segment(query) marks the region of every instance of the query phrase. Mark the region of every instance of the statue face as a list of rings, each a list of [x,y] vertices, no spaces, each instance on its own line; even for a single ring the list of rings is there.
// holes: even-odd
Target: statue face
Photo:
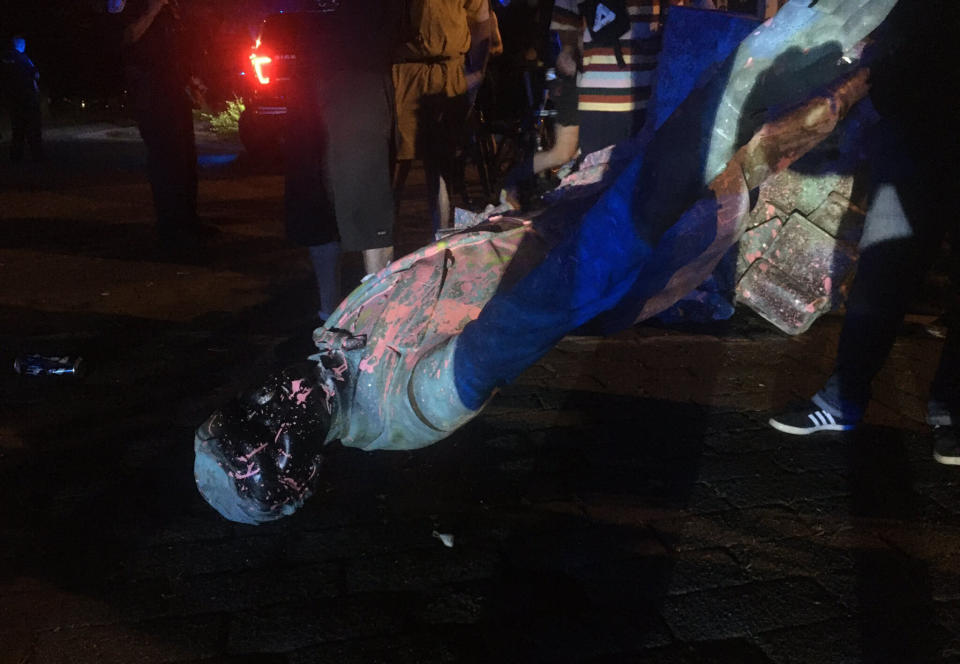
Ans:
[[[115,14],[121,13],[125,9],[126,0],[107,0],[107,9],[108,13]]]
[[[317,473],[323,458],[322,452],[331,420],[335,390],[325,374],[312,362],[303,362],[270,376],[264,383],[232,401],[211,416],[196,432],[194,472],[198,488],[205,499],[226,518],[241,523],[256,524],[274,520],[293,513],[313,492],[318,482]]]
[[[21,53],[25,53],[25,39],[18,37],[12,38],[12,45],[15,50]]]

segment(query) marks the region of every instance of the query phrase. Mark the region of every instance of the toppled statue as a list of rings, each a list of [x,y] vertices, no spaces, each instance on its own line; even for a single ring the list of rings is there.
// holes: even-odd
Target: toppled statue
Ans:
[[[213,414],[196,432],[195,476],[200,493],[229,520],[257,525],[295,512],[314,491],[326,444],[335,441],[365,450],[411,450],[442,440],[477,415],[499,386],[511,381],[571,331],[586,323],[611,332],[659,313],[700,284],[742,233],[752,192],[771,175],[788,167],[831,133],[839,121],[867,92],[869,74],[860,44],[884,19],[897,0],[790,0],[775,17],[748,36],[709,82],[694,91],[623,167],[612,183],[601,191],[562,200],[531,221],[500,218],[428,246],[395,262],[358,287],[314,334],[317,354],[278,373]]]

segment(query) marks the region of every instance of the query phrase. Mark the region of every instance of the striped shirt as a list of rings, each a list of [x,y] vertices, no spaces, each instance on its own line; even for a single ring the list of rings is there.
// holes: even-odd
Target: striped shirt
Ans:
[[[555,0],[550,29],[557,31],[579,31],[583,36],[583,69],[578,81],[580,110],[617,112],[628,111],[644,111],[650,99],[661,42],[660,0],[625,0],[631,23],[631,28],[620,37],[620,45],[626,67],[619,66],[613,48],[594,45],[578,9],[578,0]]]

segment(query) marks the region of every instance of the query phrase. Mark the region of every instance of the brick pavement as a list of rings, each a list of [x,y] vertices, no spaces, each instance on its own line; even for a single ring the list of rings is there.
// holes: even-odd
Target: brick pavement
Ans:
[[[369,453],[337,448],[327,459],[320,491],[304,510],[285,521],[257,528],[227,524],[201,501],[190,477],[192,428],[226,396],[276,364],[271,350],[306,318],[311,289],[302,258],[282,245],[275,216],[281,190],[276,175],[233,173],[223,180],[208,174],[202,186],[203,210],[221,230],[211,267],[193,271],[144,261],[124,247],[145,243],[143,222],[115,228],[119,195],[105,208],[90,204],[80,221],[65,221],[44,179],[33,190],[45,206],[20,204],[35,233],[16,225],[0,246],[5,261],[37,254],[70,276],[95,263],[130,284],[153,282],[163,296],[140,295],[108,307],[97,297],[65,297],[60,291],[81,285],[33,276],[19,291],[7,289],[0,310],[2,357],[30,348],[79,350],[96,369],[83,381],[28,381],[0,373],[0,662],[58,663],[553,662],[745,663],[960,662],[960,474],[933,462],[921,419],[924,390],[940,343],[918,320],[901,334],[863,428],[851,434],[789,440],[764,425],[769,410],[814,390],[829,371],[840,320],[828,315],[803,336],[788,338],[744,311],[729,324],[685,330],[640,326],[612,338],[569,337],[498,396],[484,414],[446,441],[415,453]],[[73,188],[57,184],[57,196],[90,197],[86,187]],[[452,549],[432,536],[433,531],[455,535]],[[146,194],[133,176],[124,186]],[[83,289],[101,288],[94,274]]]

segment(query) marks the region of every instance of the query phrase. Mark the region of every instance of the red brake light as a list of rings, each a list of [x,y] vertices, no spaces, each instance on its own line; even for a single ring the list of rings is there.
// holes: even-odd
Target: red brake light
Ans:
[[[259,55],[255,52],[249,56],[255,74],[259,82],[264,85],[269,84],[271,79],[264,69],[266,65],[272,62],[272,60],[269,56]]]

